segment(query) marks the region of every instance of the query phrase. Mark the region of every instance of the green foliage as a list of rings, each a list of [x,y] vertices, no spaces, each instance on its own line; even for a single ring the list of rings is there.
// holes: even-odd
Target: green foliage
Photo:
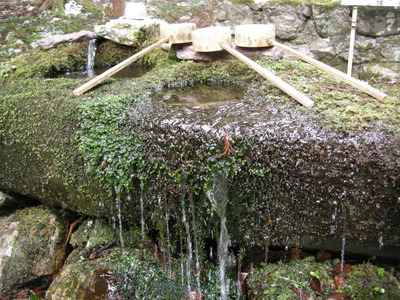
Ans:
[[[351,272],[344,276],[345,284],[338,290],[333,282],[334,279],[331,273],[338,261],[316,262],[314,257],[310,257],[305,259],[286,262],[264,264],[261,268],[255,270],[249,275],[248,284],[251,295],[256,299],[297,299],[297,294],[309,295],[317,299],[320,295],[317,289],[313,288],[311,282],[313,278],[317,280],[321,286],[321,291],[324,298],[336,293],[343,293],[355,300],[367,299],[396,299],[400,296],[399,283],[394,276],[385,270],[369,263],[365,263],[352,266]]]
[[[400,296],[400,282],[393,276],[383,268],[367,263],[352,266],[351,272],[347,275],[346,279],[347,283],[342,291],[355,300],[372,299],[378,299],[385,300],[398,299]]]
[[[162,270],[160,262],[155,259],[149,252],[143,261],[140,251],[125,251],[112,257],[112,267],[117,276],[121,279],[119,283],[120,293],[123,295],[124,299],[164,299],[168,300],[185,299],[186,290],[179,279],[174,279]]]
[[[302,260],[292,260],[288,262],[271,263],[265,264],[260,269],[254,269],[249,276],[248,283],[249,288],[256,299],[295,299],[295,295],[292,290],[295,290],[303,294],[307,294],[317,298],[316,292],[310,287],[310,281],[313,277],[318,279],[322,282],[329,279],[328,273],[330,268],[330,262],[316,263],[314,257],[310,257]]]

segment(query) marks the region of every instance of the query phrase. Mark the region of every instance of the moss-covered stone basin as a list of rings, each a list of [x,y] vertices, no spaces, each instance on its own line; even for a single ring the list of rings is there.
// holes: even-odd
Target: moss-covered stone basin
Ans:
[[[156,236],[160,244],[167,244],[167,231],[172,244],[177,246],[182,237],[184,213],[189,214],[199,241],[212,236],[219,229],[219,216],[214,213],[204,191],[215,187],[214,177],[224,178],[228,187],[227,223],[232,245],[243,247],[249,245],[273,245],[340,250],[345,239],[348,251],[398,259],[395,253],[399,250],[399,141],[398,86],[378,82],[376,86],[391,96],[381,102],[338,81],[309,65],[299,62],[263,60],[259,62],[310,96],[316,103],[312,109],[305,108],[237,61],[209,63],[174,62],[165,60],[141,78],[129,79],[109,79],[83,96],[73,97],[72,90],[82,84],[85,80],[61,79],[31,79],[6,83],[0,93],[1,152],[0,188],[33,197],[46,204],[64,207],[83,214],[111,217],[121,212],[123,223],[143,223],[142,229]],[[205,84],[216,90],[221,86],[243,87],[246,91],[243,99],[208,108],[166,105],[155,96],[164,88],[172,89]]]

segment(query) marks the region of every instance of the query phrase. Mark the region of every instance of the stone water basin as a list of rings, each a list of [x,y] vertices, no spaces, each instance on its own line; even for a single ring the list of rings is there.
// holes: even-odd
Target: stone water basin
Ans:
[[[169,106],[181,106],[196,109],[209,109],[212,107],[217,107],[228,104],[237,102],[244,99],[245,89],[246,88],[238,86],[217,86],[199,85],[201,86],[170,89],[165,89],[153,98],[162,102]]]

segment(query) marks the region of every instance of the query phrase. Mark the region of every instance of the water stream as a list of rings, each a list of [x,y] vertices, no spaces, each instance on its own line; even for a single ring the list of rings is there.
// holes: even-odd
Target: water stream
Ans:
[[[191,291],[191,267],[193,259],[193,253],[191,236],[190,231],[190,226],[189,221],[188,221],[186,216],[185,201],[185,197],[182,197],[181,201],[182,215],[182,220],[184,224],[186,232],[187,252],[186,270],[187,284],[187,292],[190,293]]]
[[[226,209],[228,201],[227,190],[227,184],[225,176],[221,174],[215,176],[211,186],[207,187],[206,192],[207,197],[211,203],[214,210],[220,218],[220,235],[218,243],[218,252],[219,272],[220,280],[221,300],[227,300],[228,293],[229,289],[229,281],[226,277],[226,267],[228,255],[228,247],[230,243],[228,232],[226,225]]]
[[[87,59],[86,72],[88,77],[93,77],[95,76],[94,67],[94,59],[96,54],[97,46],[97,39],[95,38],[89,40],[88,48],[87,53]]]
[[[119,227],[119,237],[121,248],[124,249],[123,230],[122,220],[121,207],[121,191],[119,187],[115,187],[116,201],[117,214]]]
[[[195,274],[198,292],[201,294],[201,284],[200,280],[201,270],[200,264],[199,249],[198,244],[197,225],[195,215],[195,209],[193,197],[193,193],[190,193],[189,196],[190,208],[192,215],[192,221],[193,229],[195,253]]]

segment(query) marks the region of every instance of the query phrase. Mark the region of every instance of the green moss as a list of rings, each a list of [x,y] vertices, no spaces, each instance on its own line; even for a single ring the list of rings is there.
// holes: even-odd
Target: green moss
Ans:
[[[247,281],[252,299],[297,299],[299,294],[308,295],[315,298],[322,297],[328,297],[336,293],[343,293],[355,300],[368,299],[397,299],[400,295],[400,290],[399,285],[395,277],[385,270],[369,263],[351,266],[351,272],[343,276],[345,283],[344,285],[335,287],[333,283],[335,275],[340,268],[337,261],[326,261],[322,263],[315,262],[314,256],[301,260],[295,260],[285,263],[274,263],[264,264],[261,268],[253,270]],[[320,291],[315,287],[320,285]]]
[[[229,1],[232,2],[234,4],[244,4],[248,5],[253,3],[255,1],[251,0],[233,0]]]

